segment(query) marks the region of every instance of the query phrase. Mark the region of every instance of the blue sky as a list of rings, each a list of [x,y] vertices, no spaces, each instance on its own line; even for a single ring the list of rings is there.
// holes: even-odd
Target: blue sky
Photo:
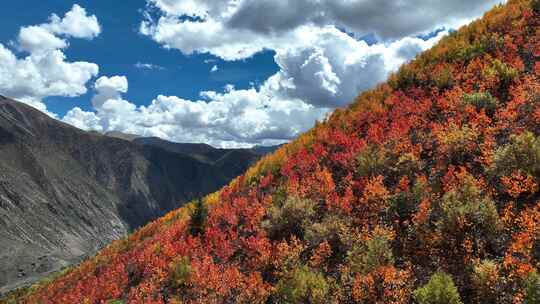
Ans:
[[[56,118],[80,128],[102,132],[117,131],[147,136],[156,136],[179,142],[205,142],[216,146],[233,147],[276,144],[290,141],[337,108],[346,106],[360,93],[383,81],[401,65],[435,44],[447,31],[468,23],[502,0],[456,1],[430,0],[411,0],[404,2],[389,0],[294,0],[136,0],[126,1],[90,0],[21,0],[2,3],[3,16],[0,20],[0,93],[29,104]]]
[[[197,99],[201,91],[221,89],[227,84],[233,84],[238,88],[248,88],[252,82],[260,83],[279,70],[273,60],[273,52],[268,51],[239,62],[226,62],[212,55],[185,55],[175,50],[168,50],[139,33],[138,29],[142,18],[142,10],[147,5],[145,0],[118,1],[98,0],[69,1],[63,0],[21,0],[2,4],[3,18],[0,18],[0,42],[6,43],[15,39],[20,27],[24,25],[31,25],[45,22],[51,13],[55,12],[59,15],[70,10],[73,4],[77,3],[98,17],[103,31],[100,36],[92,40],[72,40],[65,53],[72,62],[80,60],[99,63],[101,75],[127,75],[130,88],[126,97],[136,104],[146,104],[159,94],[182,96],[189,99]],[[45,100],[49,110],[62,116],[73,107],[78,106],[86,110],[91,110],[91,92],[75,98],[50,97]],[[135,67],[137,63],[153,64],[164,69],[143,69]],[[215,63],[220,69],[215,73],[209,72]],[[212,59],[211,63],[204,62]]]

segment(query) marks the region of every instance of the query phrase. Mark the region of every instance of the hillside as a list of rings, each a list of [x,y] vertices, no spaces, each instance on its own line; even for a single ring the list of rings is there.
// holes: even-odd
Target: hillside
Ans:
[[[0,216],[0,292],[34,281],[62,268],[94,255],[98,250],[152,220],[161,216],[198,196],[215,191],[239,175],[238,168],[230,168],[202,162],[188,155],[165,150],[158,147],[140,145],[123,140],[79,130],[55,120],[28,106],[2,97],[0,103]],[[237,166],[243,171],[259,157],[238,160]]]
[[[480,20],[451,34],[373,90],[362,94],[348,109],[336,111],[329,119],[261,161],[218,193],[169,214],[108,247],[97,256],[58,276],[12,296],[14,303],[418,303],[540,303],[540,201],[540,2],[536,0],[509,0],[506,5],[494,8]]]
[[[262,147],[258,146],[248,149],[235,149],[215,148],[207,144],[177,143],[171,142],[155,137],[140,137],[133,139],[133,142],[144,146],[157,147],[170,152],[187,155],[201,162],[215,166],[230,179],[232,179],[242,174],[261,157],[277,150],[278,146]]]
[[[111,137],[125,140],[129,141],[133,141],[137,139],[142,137],[134,134],[130,134],[114,131],[109,131],[111,132],[106,132],[105,135]]]
[[[279,146],[267,146],[269,147],[256,146],[252,148],[240,149],[235,149],[215,148],[206,144],[180,143],[171,142],[155,137],[140,137],[133,140],[134,143],[147,147],[147,149],[159,148],[172,153],[177,153],[189,156],[203,163],[214,166],[227,180],[231,180],[243,174],[248,168],[254,164],[263,156],[273,152],[279,148]]]

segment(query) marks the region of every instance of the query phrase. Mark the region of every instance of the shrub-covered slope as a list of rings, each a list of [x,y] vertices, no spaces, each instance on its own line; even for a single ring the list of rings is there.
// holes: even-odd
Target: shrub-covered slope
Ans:
[[[18,303],[409,303],[540,303],[540,191],[540,1],[511,0],[504,6],[496,7],[481,20],[452,34],[391,77],[387,83],[361,95],[350,108],[335,112],[328,120],[263,160],[219,193],[177,211],[147,226],[128,238],[115,243],[95,258],[51,281],[34,287]]]

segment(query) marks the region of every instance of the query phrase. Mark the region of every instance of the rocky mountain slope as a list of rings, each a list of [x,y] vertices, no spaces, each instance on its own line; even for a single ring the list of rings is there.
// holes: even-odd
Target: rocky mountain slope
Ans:
[[[234,159],[235,166],[231,167],[200,161],[189,154],[160,148],[154,145],[141,145],[124,140],[82,131],[52,119],[34,109],[0,96],[0,291],[24,284],[92,255],[98,250],[118,238],[198,196],[215,191],[238,175],[261,156],[254,155]]]
[[[480,20],[449,35],[436,46],[402,68],[385,83],[362,95],[347,109],[337,111],[326,121],[261,161],[219,192],[162,217],[125,239],[115,242],[93,258],[49,281],[12,295],[10,300],[19,303],[186,303],[414,303],[425,304],[454,303],[539,303],[540,295],[540,41],[540,0],[510,0],[503,6],[497,6]]]

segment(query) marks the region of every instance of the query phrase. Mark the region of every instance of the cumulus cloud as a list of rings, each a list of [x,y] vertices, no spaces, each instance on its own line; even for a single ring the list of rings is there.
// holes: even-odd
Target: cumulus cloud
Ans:
[[[121,75],[112,77],[101,77],[95,84],[96,95],[93,101],[96,112],[86,112],[77,107],[65,114],[64,121],[85,130],[108,131],[118,131],[146,136],[155,136],[179,142],[204,142],[223,147],[241,147],[256,144],[272,144],[281,143],[293,138],[310,127],[315,120],[323,118],[327,110],[315,109],[299,100],[278,99],[265,89],[235,90],[233,86],[227,86],[224,92],[220,93],[212,91],[202,92],[200,100],[187,100],[174,96],[166,96],[160,95],[147,106],[137,106],[123,99],[122,95],[127,92],[127,79]],[[279,121],[288,123],[275,123]]]
[[[84,39],[92,39],[98,36],[101,32],[101,27],[96,16],[94,15],[89,16],[84,8],[76,4],[67,12],[63,18],[61,18],[55,14],[50,17],[50,22],[41,26],[55,34]]]
[[[100,132],[104,130],[100,123],[100,118],[93,112],[87,112],[78,107],[75,107],[69,111],[63,119],[63,121],[76,127],[80,129],[87,130],[91,130]]]
[[[94,87],[97,93],[93,98],[92,101],[94,108],[98,109],[102,108],[105,103],[109,100],[116,100],[121,98],[121,93],[127,93],[128,89],[128,79],[124,76],[117,76],[109,77],[103,76],[96,80]]]
[[[412,1],[308,0],[289,1],[279,0],[222,0],[218,1],[202,0],[196,2],[188,0],[148,0],[151,5],[159,9],[162,13],[157,19],[148,14],[146,20],[141,23],[140,31],[166,47],[178,49],[185,54],[207,53],[228,61],[246,59],[263,50],[272,50],[276,52],[275,61],[281,70],[271,79],[276,91],[284,98],[299,99],[316,107],[333,108],[345,105],[359,93],[386,79],[389,73],[420,52],[432,46],[446,31],[426,41],[411,35],[433,31],[444,26],[455,27],[478,16],[499,0],[472,1],[438,1],[416,0]],[[372,33],[382,38],[381,42],[371,46],[356,37]]]
[[[442,27],[454,28],[476,17],[498,1],[494,0],[470,1],[443,1],[413,0],[409,1],[311,0],[286,1],[281,0],[148,0],[151,7],[157,8],[158,14],[151,8],[147,11],[145,20],[141,23],[140,32],[167,48],[178,49],[184,54],[205,53],[226,61],[242,60],[264,50],[275,51],[274,61],[280,69],[259,86],[237,90],[230,84],[221,92],[212,91],[201,92],[199,100],[187,100],[181,97],[159,95],[149,105],[137,106],[123,98],[128,88],[127,79],[120,77],[105,78],[95,85],[96,95],[93,101],[96,112],[85,112],[79,109],[70,111],[64,120],[83,128],[105,131],[118,131],[146,136],[156,136],[179,142],[203,142],[225,147],[280,143],[292,139],[313,126],[315,121],[322,119],[337,107],[347,105],[355,96],[382,81],[402,64],[435,44],[448,31],[443,31],[429,39],[418,38],[417,34],[431,32]],[[380,39],[378,43],[370,44],[358,38],[367,34],[373,34]],[[218,67],[213,59],[204,62],[213,66],[211,71]]]
[[[67,41],[56,36],[45,28],[38,26],[30,26],[21,28],[18,38],[18,46],[23,50],[32,53],[42,51],[50,51],[67,47]]]
[[[49,22],[41,25],[22,27],[17,38],[16,47],[28,55],[19,59],[14,52],[0,43],[0,92],[4,95],[23,101],[53,116],[54,114],[48,113],[42,99],[49,96],[61,96],[72,97],[87,93],[86,83],[99,73],[99,68],[96,64],[87,62],[68,62],[63,51],[69,44],[67,38],[77,38],[92,39],[100,33],[101,29],[95,16],[88,16],[84,8],[74,4],[72,9],[61,18],[53,14],[50,18]]]
[[[266,82],[266,86],[271,87],[273,92],[285,98],[299,99],[316,107],[325,108],[334,108],[347,105],[361,92],[371,88],[388,77],[389,73],[396,70],[403,63],[415,57],[418,53],[431,47],[447,33],[443,31],[431,39],[426,40],[408,37],[388,44],[379,44],[369,45],[363,41],[359,41],[333,27],[328,27],[318,32],[308,46],[303,46],[277,51],[275,58],[280,70]]]
[[[313,41],[311,48],[299,48],[277,53],[275,59],[281,69],[258,88],[238,90],[232,85],[227,85],[222,92],[209,91],[201,93],[200,100],[188,100],[174,96],[158,96],[147,106],[137,106],[123,99],[123,94],[127,93],[128,82],[125,76],[100,77],[94,86],[96,94],[92,101],[96,112],[83,112],[79,109],[73,109],[63,120],[86,130],[117,131],[145,136],[156,136],[173,141],[186,142],[203,142],[224,147],[240,147],[258,144],[274,144],[288,141],[312,127],[314,122],[322,119],[336,107],[347,104],[361,91],[372,86],[405,60],[411,59],[409,49],[423,50],[435,43],[445,33],[426,41],[419,38],[401,40],[387,45],[379,44],[369,46],[333,28],[327,28],[326,34]]]
[[[380,43],[370,46],[364,41],[358,40],[333,26],[328,26],[321,28],[304,26],[291,33],[292,37],[283,36],[277,40],[283,41],[267,47],[272,49],[276,52],[275,61],[281,71],[273,77],[272,82],[278,86],[275,92],[290,98],[297,98],[318,107],[329,107],[333,108],[345,105],[349,102],[360,92],[370,88],[387,77],[388,73],[396,69],[403,63],[413,58],[420,52],[432,46],[447,32],[443,31],[433,38],[426,40],[414,37],[408,37],[389,43]],[[208,49],[207,51],[226,60],[235,60],[237,55],[242,57],[242,52],[236,53],[222,52],[218,49]]]
[[[298,0],[294,1],[278,0],[199,0],[147,0],[164,13],[155,20],[149,16],[141,25],[141,32],[168,48],[176,48],[187,54],[197,52],[213,54],[227,60],[236,60],[246,58],[265,49],[276,49],[304,43],[303,36],[306,32],[306,28],[317,29],[329,26],[342,29],[359,37],[368,34],[375,34],[384,41],[394,40],[429,32],[441,27],[454,28],[468,22],[502,0],[461,1],[425,0],[397,1],[393,0],[372,1],[356,0]]]
[[[397,1],[393,0],[366,1],[362,0],[298,0],[293,2],[285,0],[252,0],[236,1],[218,1],[229,8],[229,13],[221,16],[230,28],[246,29],[260,33],[278,33],[288,31],[301,25],[312,24],[321,26],[332,25],[345,29],[350,32],[361,34],[368,34],[373,33],[383,39],[396,39],[429,31],[438,26],[455,27],[471,20],[501,1],[493,0],[468,1],[420,0]],[[164,2],[172,1],[152,0],[158,7],[164,7]]]
[[[70,11],[62,18],[54,14],[49,18],[49,22],[45,24],[22,27],[19,33],[18,40],[18,45],[21,49],[30,53],[41,52],[45,52],[53,50],[66,48],[69,44],[63,37],[69,38],[70,37],[84,39],[92,39],[98,36],[101,32],[101,28],[95,15],[88,16],[86,10],[78,5],[74,5]]]
[[[210,72],[212,72],[213,73],[218,71],[219,69],[220,68],[216,65],[215,65],[211,68]]]

